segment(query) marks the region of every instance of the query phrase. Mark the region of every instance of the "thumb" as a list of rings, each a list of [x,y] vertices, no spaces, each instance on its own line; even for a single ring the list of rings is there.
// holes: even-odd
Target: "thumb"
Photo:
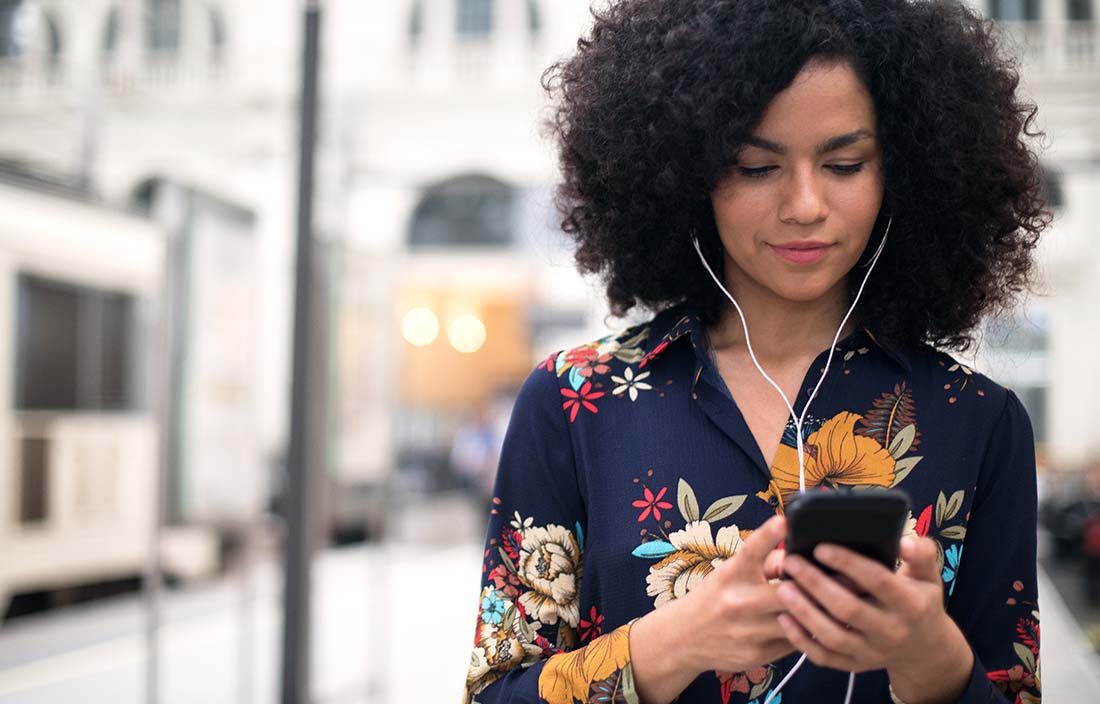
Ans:
[[[729,563],[728,574],[733,578],[746,581],[759,582],[764,581],[764,569],[766,558],[786,536],[787,526],[785,517],[776,515],[769,519],[757,529],[746,539],[732,559],[725,561]]]
[[[938,551],[932,538],[915,538],[907,535],[901,540],[899,555],[903,563],[899,572],[906,576],[923,581],[940,583],[940,567],[938,559]]]

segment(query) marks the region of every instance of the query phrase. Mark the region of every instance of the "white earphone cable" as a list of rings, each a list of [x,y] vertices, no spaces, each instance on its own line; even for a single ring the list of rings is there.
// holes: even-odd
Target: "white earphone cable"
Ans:
[[[796,414],[791,401],[780,387],[764,370],[756,357],[751,344],[747,323],[741,307],[715,274],[702,252],[697,237],[693,234],[692,241],[702,263],[709,274],[733,305],[737,312],[742,325],[747,349],[755,367],[765,379],[779,394],[787,407],[795,427],[797,452],[799,467],[799,493],[805,492],[805,470],[803,438],[803,425],[811,403],[815,398],[829,372],[836,347],[845,326],[855,310],[870,276],[884,248],[892,223],[892,214],[888,220],[883,236],[868,266],[867,271],[847,312],[841,322],[833,339],[822,374],[807,399],[801,414]],[[798,670],[807,658],[804,652],[793,668],[769,694],[764,703],[769,704]],[[854,686],[855,672],[850,674],[845,704],[850,704]]]

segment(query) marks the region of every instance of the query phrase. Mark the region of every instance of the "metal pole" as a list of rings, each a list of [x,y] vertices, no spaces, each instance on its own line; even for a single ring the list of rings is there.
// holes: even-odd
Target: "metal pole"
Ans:
[[[159,642],[163,596],[163,568],[160,547],[162,534],[168,511],[168,487],[175,473],[178,448],[179,407],[185,339],[184,331],[187,312],[185,288],[186,270],[183,249],[187,235],[189,202],[187,194],[176,184],[162,183],[157,190],[154,202],[154,219],[163,226],[166,234],[159,318],[159,330],[155,371],[155,400],[159,431],[159,456],[152,484],[153,503],[146,559],[143,569],[145,668],[145,704],[155,704],[159,701],[160,653]]]
[[[283,704],[305,704],[309,701],[310,683],[310,581],[313,538],[311,513],[315,496],[308,466],[309,373],[312,366],[310,357],[311,303],[313,263],[312,210],[317,99],[318,52],[320,19],[319,0],[306,0],[300,117],[300,149],[292,377],[291,384],[291,412],[287,461],[284,613],[281,700]]]

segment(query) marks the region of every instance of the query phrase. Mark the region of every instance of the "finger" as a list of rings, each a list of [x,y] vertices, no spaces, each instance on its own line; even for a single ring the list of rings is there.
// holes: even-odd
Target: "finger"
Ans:
[[[790,614],[784,614],[776,617],[789,642],[799,651],[806,654],[807,658],[818,666],[851,671],[856,669],[849,659],[830,650],[817,640],[800,624]]]
[[[833,544],[821,544],[814,548],[814,557],[822,564],[834,570],[855,584],[858,591],[871,595],[880,603],[888,603],[901,596],[898,592],[898,582],[893,571],[880,563],[845,547]]]
[[[764,523],[748,537],[738,550],[734,558],[725,562],[732,563],[728,574],[745,579],[763,581],[763,568],[766,557],[785,538],[787,529],[786,520],[783,516],[773,516]]]
[[[874,589],[884,593],[904,593],[904,589],[867,587],[868,580],[859,581],[841,571],[834,577],[828,576],[812,563],[793,555],[789,560],[792,577],[805,593],[812,595],[814,601],[837,622],[850,626],[872,642],[883,642],[896,630],[896,619],[889,613],[891,605],[897,602],[879,598]],[[887,580],[897,581],[898,577],[878,563],[847,550],[853,557],[860,558],[860,567],[879,568]],[[830,550],[823,550],[823,545],[815,549],[815,557],[820,558],[821,552],[831,559]],[[853,583],[855,590],[843,584],[841,580]],[[830,566],[838,569],[844,565],[836,564]],[[908,599],[904,594],[895,599]],[[870,596],[864,596],[858,592],[867,592]]]
[[[938,551],[935,544],[931,538],[915,538],[907,536],[901,540],[899,555],[903,562],[901,573],[909,577],[923,581],[935,583],[940,583],[940,566],[938,560]]]
[[[822,602],[827,603],[827,599],[822,599],[819,593],[815,591],[813,600],[808,596],[805,590],[793,583],[785,583],[779,590],[780,599],[786,606],[789,615],[793,617],[823,645],[830,650],[840,653],[855,653],[865,640],[861,632],[844,627],[847,620],[838,622],[836,618],[818,604]],[[847,591],[837,585],[836,590]],[[849,592],[848,599],[856,599]]]
[[[779,578],[783,576],[782,569],[782,564],[787,551],[780,549],[775,549],[768,553],[764,562],[764,577],[769,580]]]

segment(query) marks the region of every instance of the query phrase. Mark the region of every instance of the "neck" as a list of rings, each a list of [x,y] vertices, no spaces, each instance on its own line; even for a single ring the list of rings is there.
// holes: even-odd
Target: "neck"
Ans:
[[[821,351],[829,348],[850,303],[843,287],[834,294],[810,302],[796,302],[778,298],[768,292],[739,287],[746,290],[734,289],[727,284],[744,313],[754,353],[758,360],[779,364],[816,357]],[[709,333],[715,352],[736,350],[748,355],[743,327],[737,312],[731,304]],[[852,315],[841,334],[842,339],[856,328],[856,315]]]

